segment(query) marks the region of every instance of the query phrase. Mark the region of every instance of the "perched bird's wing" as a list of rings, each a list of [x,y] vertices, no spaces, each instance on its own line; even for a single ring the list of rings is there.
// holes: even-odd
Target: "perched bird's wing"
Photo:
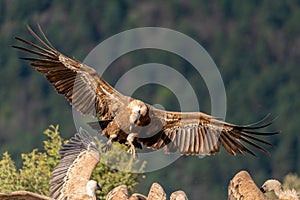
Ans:
[[[170,197],[170,200],[188,200],[188,199],[184,191],[180,190],[179,191],[173,192]]]
[[[8,194],[6,194],[0,193],[0,199],[3,200],[35,200],[55,200],[51,198],[46,196],[42,195],[27,191],[14,191],[16,192],[12,192]]]
[[[84,129],[80,128],[78,132],[72,137],[68,143],[64,145],[60,151],[61,160],[53,171],[51,175],[50,182],[50,196],[55,199],[63,199],[71,196],[72,195],[76,196],[83,195],[80,193],[86,193],[86,185],[89,180],[93,170],[99,161],[100,156],[99,153],[98,146],[94,138]]]
[[[22,59],[31,61],[31,65],[39,72],[44,74],[48,81],[53,85],[57,92],[64,95],[75,108],[83,114],[90,114],[101,119],[105,119],[109,120],[113,114],[114,110],[119,107],[125,97],[114,89],[98,75],[96,71],[88,66],[66,56],[57,51],[50,43],[45,36],[40,27],[39,30],[43,38],[39,37],[29,26],[26,26],[39,45],[23,39],[16,37],[17,41],[18,40],[31,48],[26,47],[14,46],[13,47],[34,55],[38,57],[23,57]]]
[[[106,197],[106,200],[127,200],[128,198],[128,189],[126,185],[121,185],[117,187],[116,187],[109,192]]]
[[[248,148],[245,144],[254,147],[262,152],[269,153],[261,145],[273,146],[271,144],[258,138],[257,135],[266,136],[277,134],[279,132],[259,132],[259,130],[270,125],[272,122],[254,124],[245,126],[240,126],[224,122],[209,115],[199,112],[172,112],[160,110],[148,105],[151,122],[147,129],[153,129],[151,136],[140,138],[139,139],[144,145],[153,149],[159,149],[163,148],[167,152],[173,152],[178,151],[182,154],[189,155],[209,155],[220,151],[220,144],[225,148],[227,152],[233,155],[240,154],[246,152],[255,156],[254,152]],[[153,131],[157,131],[157,133],[153,133]]]
[[[269,198],[264,195],[256,185],[251,177],[248,172],[244,171],[240,171],[240,172],[236,174],[232,180],[230,182],[228,188],[228,200],[242,200],[240,199],[247,200],[270,200]]]
[[[136,193],[132,194],[128,199],[129,200],[148,200],[146,196],[142,194]]]
[[[153,183],[148,194],[147,199],[148,200],[166,200],[166,194],[164,190],[161,185],[157,183]]]

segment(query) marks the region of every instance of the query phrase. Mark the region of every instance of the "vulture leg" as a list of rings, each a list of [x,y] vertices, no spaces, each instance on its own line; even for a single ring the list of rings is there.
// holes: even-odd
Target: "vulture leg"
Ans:
[[[112,149],[111,148],[111,147],[114,139],[117,138],[117,134],[113,134],[111,135],[110,135],[108,140],[106,144],[102,147],[103,151],[106,152]]]
[[[127,137],[127,142],[129,145],[130,146],[128,152],[132,154],[134,159],[135,157],[136,159],[137,154],[136,156],[136,150],[134,145],[133,142],[137,136],[137,133],[130,133]]]
[[[106,136],[107,138],[108,136],[108,140],[107,142],[102,148],[103,151],[106,152],[111,149],[113,141],[117,140],[119,131],[118,133],[119,127],[118,129],[118,124],[113,121],[109,123],[108,123],[107,127],[102,130],[102,135]]]

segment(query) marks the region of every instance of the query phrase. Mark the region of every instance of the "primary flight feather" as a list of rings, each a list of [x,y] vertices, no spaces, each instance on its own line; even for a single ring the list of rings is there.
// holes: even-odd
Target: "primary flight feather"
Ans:
[[[63,94],[76,109],[85,115],[91,115],[97,118],[98,122],[93,122],[88,125],[97,130],[109,138],[107,145],[108,148],[114,140],[128,145],[131,153],[135,154],[137,148],[141,148],[145,146],[154,150],[158,150],[163,148],[165,152],[173,152],[178,151],[182,154],[189,155],[210,155],[220,151],[220,144],[224,147],[227,152],[233,155],[247,153],[256,156],[251,147],[253,147],[263,152],[268,153],[264,146],[273,146],[268,142],[258,138],[257,135],[266,136],[277,134],[279,132],[260,132],[260,129],[270,126],[271,122],[261,123],[245,126],[241,126],[228,123],[201,112],[174,112],[161,110],[141,101],[128,96],[123,95],[117,91],[98,75],[94,69],[80,62],[63,55],[52,46],[39,26],[40,37],[27,25],[29,31],[38,43],[34,43],[17,37],[15,38],[26,45],[28,47],[12,46],[36,56],[21,59],[31,61],[31,66],[40,73],[44,74],[47,79],[54,87],[58,93]]]

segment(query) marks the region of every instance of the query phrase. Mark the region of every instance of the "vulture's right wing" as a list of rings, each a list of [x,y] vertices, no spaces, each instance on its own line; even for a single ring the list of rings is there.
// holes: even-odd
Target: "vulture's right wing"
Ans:
[[[261,145],[272,146],[272,144],[264,140],[257,137],[258,136],[270,136],[280,133],[276,131],[272,132],[265,132],[260,130],[272,124],[272,121],[268,122],[264,122],[264,120],[255,124],[242,126],[228,123],[201,112],[174,112],[161,110],[157,109],[152,106],[148,106],[150,109],[150,116],[154,129],[160,124],[160,130],[158,129],[157,133],[149,137],[139,138],[140,141],[146,146],[156,150],[163,149],[167,152],[173,152],[178,151],[182,154],[187,155],[199,155],[201,156],[214,154],[220,151],[220,146],[222,145],[228,153],[234,155],[248,153],[254,156],[257,155],[248,147],[253,147],[265,153],[270,153]]]

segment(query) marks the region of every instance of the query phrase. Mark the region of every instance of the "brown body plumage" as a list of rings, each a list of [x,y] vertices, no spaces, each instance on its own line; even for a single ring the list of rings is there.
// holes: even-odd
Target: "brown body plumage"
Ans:
[[[184,191],[180,190],[179,191],[173,192],[170,197],[170,200],[188,200],[188,199]]]
[[[116,187],[109,192],[106,197],[106,200],[127,200],[128,198],[128,189],[126,185],[121,185],[117,187]]]
[[[150,105],[143,102],[121,94],[112,87],[97,74],[95,70],[86,65],[65,56],[56,50],[47,39],[39,27],[43,40],[28,27],[28,29],[41,46],[35,44],[20,38],[15,38],[33,49],[16,46],[14,47],[38,56],[34,58],[22,58],[32,62],[31,65],[39,72],[43,73],[48,80],[60,94],[64,94],[73,106],[83,114],[88,114],[98,118],[98,122],[90,123],[91,126],[109,138],[107,145],[110,146],[113,141],[117,141],[121,143],[125,143],[130,146],[130,152],[135,153],[136,148],[142,148],[143,145],[152,149],[156,150],[164,148],[165,152],[171,152],[178,151],[182,154],[189,155],[208,155],[219,152],[221,144],[231,155],[242,154],[245,152],[255,155],[253,151],[246,146],[251,146],[263,152],[267,152],[262,145],[272,146],[271,144],[256,137],[256,135],[266,136],[275,134],[278,132],[264,133],[259,132],[260,129],[270,125],[272,123],[258,124],[251,126],[240,126],[228,123],[201,112],[175,112],[159,110]]]

